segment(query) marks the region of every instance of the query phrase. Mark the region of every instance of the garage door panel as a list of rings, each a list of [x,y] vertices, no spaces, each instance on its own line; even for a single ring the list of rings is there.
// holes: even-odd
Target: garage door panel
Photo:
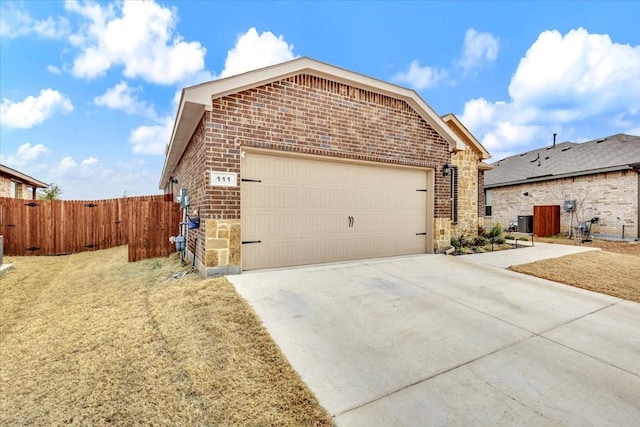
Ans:
[[[249,153],[242,161],[242,178],[260,179],[259,183],[243,182],[241,191],[242,241],[258,241],[262,243],[243,245],[242,252],[243,269],[265,268],[425,252],[427,236],[415,234],[426,232],[427,193],[415,190],[426,188],[427,178],[426,171],[417,169],[380,167]]]

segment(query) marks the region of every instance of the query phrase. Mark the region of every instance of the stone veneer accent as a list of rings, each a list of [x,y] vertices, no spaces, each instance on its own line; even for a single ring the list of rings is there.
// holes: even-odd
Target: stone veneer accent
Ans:
[[[223,220],[207,219],[205,223],[205,230],[206,241],[204,255],[205,261],[206,275],[210,276],[218,274],[240,273],[241,240],[240,220]]]
[[[637,172],[629,170],[526,184],[492,188],[492,216],[485,218],[486,227],[499,222],[505,229],[510,221],[517,221],[518,215],[533,215],[533,205],[561,205],[561,233],[568,233],[572,216],[563,209],[564,200],[576,199],[576,211],[573,216],[573,227],[578,222],[587,221],[596,216],[600,218],[600,223],[592,226],[592,233],[617,236],[621,236],[623,223],[626,237],[640,237],[638,233],[638,202],[639,180]],[[525,191],[529,196],[524,196]]]
[[[434,218],[434,251],[438,252],[442,252],[451,246],[450,244],[450,240],[452,236],[452,223],[450,218]]]
[[[452,232],[458,235],[463,234],[466,236],[476,236],[478,231],[478,169],[479,157],[477,153],[471,149],[467,148],[454,154],[451,160],[452,165],[456,167],[458,171],[458,221],[452,225]]]

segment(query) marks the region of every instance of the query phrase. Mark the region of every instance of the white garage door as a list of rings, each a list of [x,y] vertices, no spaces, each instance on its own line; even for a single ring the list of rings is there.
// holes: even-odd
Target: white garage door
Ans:
[[[427,208],[432,196],[427,193],[427,171],[419,169],[377,166],[270,155],[248,152],[242,160],[241,173],[242,269],[247,270],[420,253],[425,253],[432,232],[427,229]]]

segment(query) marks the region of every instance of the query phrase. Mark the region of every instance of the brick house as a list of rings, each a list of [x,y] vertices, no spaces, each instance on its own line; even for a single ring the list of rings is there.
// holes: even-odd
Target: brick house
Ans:
[[[35,200],[37,197],[37,188],[47,188],[49,185],[16,170],[0,164],[0,197],[4,197]]]
[[[516,221],[518,216],[533,215],[533,206],[558,205],[560,213],[560,232],[565,233],[574,232],[577,225],[597,217],[599,223],[591,225],[594,237],[621,237],[624,229],[625,238],[640,238],[639,222],[640,186],[640,136],[618,134],[582,143],[565,142],[537,149],[503,159],[493,164],[494,168],[485,174],[486,209],[485,224],[499,223],[506,228],[511,221]]]
[[[183,188],[190,199],[189,217],[200,217],[200,227],[188,231],[187,249],[204,275],[237,273],[244,270],[420,253],[431,253],[449,244],[456,217],[477,224],[479,203],[478,169],[487,152],[451,114],[445,121],[412,90],[306,58],[300,59],[183,89],[159,185],[167,193],[179,194]],[[452,203],[452,189],[458,196],[472,194],[473,203]]]

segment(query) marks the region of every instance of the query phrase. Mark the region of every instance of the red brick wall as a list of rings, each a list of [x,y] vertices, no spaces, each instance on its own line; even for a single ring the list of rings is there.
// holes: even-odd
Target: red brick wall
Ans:
[[[191,138],[189,143],[172,176],[179,181],[176,183],[167,185],[165,192],[169,192],[172,187],[174,198],[178,195],[181,188],[186,188],[191,201],[190,204],[190,213],[194,214],[196,209],[199,210],[198,214],[204,218],[203,213],[210,214],[209,201],[208,203],[205,190],[208,183],[208,175],[206,163],[205,128],[205,113]],[[202,229],[189,230],[188,249],[193,252],[197,253],[197,258],[203,259],[204,255],[204,241],[205,237]]]
[[[213,100],[213,109],[206,123],[207,159],[206,168],[239,173],[240,149],[244,146],[403,165],[431,167],[439,171],[444,163],[449,161],[448,143],[404,101],[307,75],[300,75],[236,94]],[[207,193],[217,205],[210,213],[224,219],[240,219],[240,191],[207,188]],[[449,182],[440,173],[436,173],[436,190],[435,217],[450,217]]]
[[[252,147],[394,164],[435,168],[435,218],[451,218],[451,209],[449,179],[441,174],[441,166],[450,160],[448,143],[404,101],[308,75],[299,75],[287,79],[213,100],[211,112],[205,112],[173,175],[179,182],[172,187],[176,196],[180,188],[187,188],[191,199],[191,210],[198,209],[201,220],[212,219],[240,220],[240,188],[209,187],[209,173],[213,170],[240,173],[240,159],[241,147]],[[196,250],[197,259],[204,260],[205,229],[190,231],[189,249],[194,251],[196,237],[198,241]]]

